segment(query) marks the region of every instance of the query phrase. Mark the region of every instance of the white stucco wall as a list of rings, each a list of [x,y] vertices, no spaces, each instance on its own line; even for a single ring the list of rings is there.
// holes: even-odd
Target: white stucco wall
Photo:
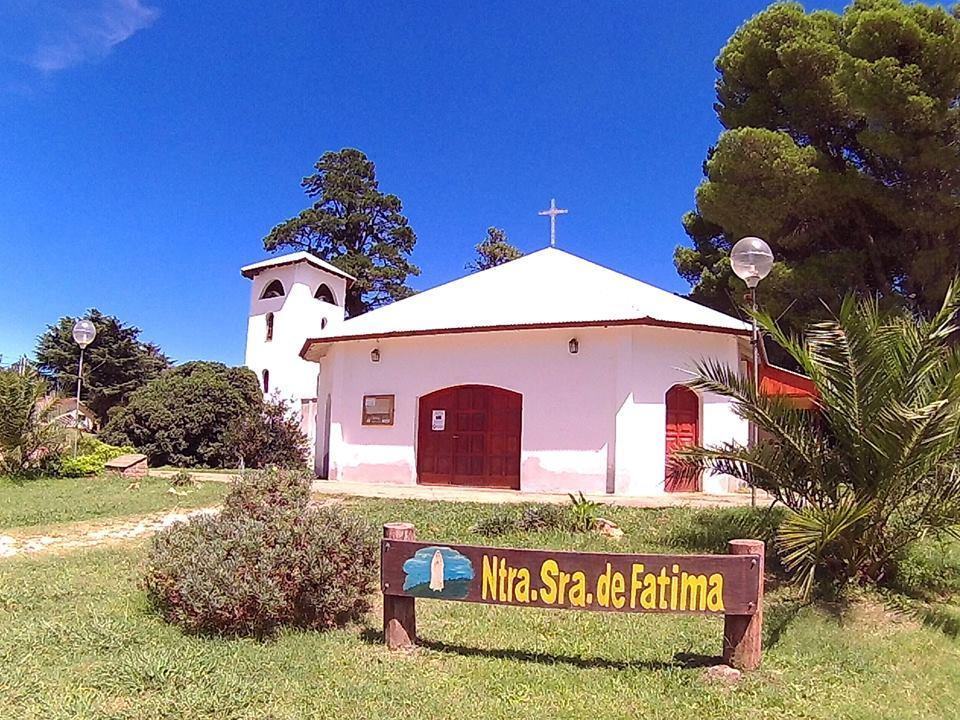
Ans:
[[[382,483],[416,483],[418,398],[440,388],[465,384],[497,385],[523,394],[521,449],[521,490],[631,494],[654,494],[663,491],[665,444],[665,393],[674,384],[687,382],[695,359],[710,356],[737,366],[737,340],[731,335],[649,327],[613,327],[488,332],[333,343],[320,364],[317,445],[317,462],[319,471],[329,434],[330,479]],[[720,397],[701,397],[701,432],[706,443],[728,440],[747,442],[747,426]],[[372,428],[361,424],[362,397],[371,394],[395,394],[395,425]],[[704,478],[704,491],[726,491],[725,478]],[[581,351],[574,356],[567,351],[570,337],[578,337]],[[382,361],[372,364],[369,351],[379,346]],[[329,426],[324,422],[326,396],[330,397]]]
[[[270,372],[270,395],[275,391],[298,407],[302,399],[316,398],[317,364],[300,359],[299,354],[305,339],[327,334],[343,321],[343,301],[346,287],[344,279],[303,262],[264,270],[254,277],[251,284],[251,298],[248,322],[245,364],[261,378],[264,368]],[[260,299],[264,290],[273,280],[279,280],[286,291],[283,297]],[[338,304],[334,305],[315,299],[314,294],[321,283],[327,284],[333,292]],[[272,340],[266,340],[267,314],[273,312],[274,326]]]
[[[315,430],[318,425],[317,396],[318,365],[298,357],[305,339],[328,334],[344,321],[343,305],[347,283],[343,278],[304,262],[264,269],[252,278],[250,307],[248,317],[245,365],[254,371],[263,389],[263,370],[269,370],[269,391],[264,395],[277,395],[288,402],[298,416],[312,449],[316,444]],[[260,299],[264,290],[273,280],[280,280],[286,293],[283,297]],[[321,284],[326,284],[334,294],[336,305],[316,299],[314,293]],[[267,341],[267,313],[273,313],[274,323],[272,339]]]

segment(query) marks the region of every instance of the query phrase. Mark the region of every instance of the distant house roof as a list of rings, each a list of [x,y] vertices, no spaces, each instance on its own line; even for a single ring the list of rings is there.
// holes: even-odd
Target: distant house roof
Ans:
[[[309,360],[312,347],[336,342],[398,336],[474,332],[505,329],[531,329],[557,327],[620,325],[650,325],[743,335],[748,334],[751,326],[737,319],[555,248],[547,248],[491,269],[469,275],[351,319],[337,326],[331,335],[307,340],[300,354]]]
[[[241,274],[247,278],[252,278],[264,270],[302,262],[306,262],[316,267],[344,278],[350,283],[356,281],[354,277],[309,252],[302,251],[278,256],[242,267]]]
[[[54,419],[63,423],[68,422],[72,425],[75,421],[76,415],[77,402],[75,398],[69,397],[64,397],[56,399],[48,398],[51,402],[50,406],[53,413]],[[99,420],[95,414],[86,405],[81,402],[79,406],[79,415],[88,420],[88,427],[95,429],[99,424]]]
[[[75,398],[60,398],[55,402],[54,407],[55,411],[60,415],[73,414],[76,410],[77,406],[77,402]],[[96,420],[96,415],[83,403],[79,403],[80,413]]]

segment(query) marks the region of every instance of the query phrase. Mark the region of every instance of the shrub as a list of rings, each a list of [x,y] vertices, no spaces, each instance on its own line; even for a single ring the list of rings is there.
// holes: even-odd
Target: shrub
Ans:
[[[180,470],[173,475],[169,477],[169,484],[174,487],[186,487],[194,485],[194,480],[192,474],[182,470]]]
[[[304,473],[276,470],[247,474],[234,485],[219,516],[203,516],[170,527],[153,538],[143,585],[153,606],[168,620],[191,632],[269,637],[284,625],[315,629],[332,628],[360,618],[370,607],[369,599],[377,579],[377,541],[369,524],[334,507],[308,507],[309,479]]]
[[[579,532],[587,532],[595,528],[601,510],[604,506],[602,503],[586,499],[582,492],[579,492],[577,496],[570,494],[568,495],[571,501],[570,511],[572,530]]]
[[[550,530],[569,530],[571,526],[571,516],[569,508],[560,505],[550,504],[538,504],[523,507],[515,521],[516,529],[522,532],[540,532]]]
[[[265,471],[247,471],[235,480],[229,493],[223,502],[223,514],[252,518],[268,521],[278,516],[301,514],[307,506],[312,477],[302,472],[272,468]]]
[[[302,467],[306,461],[307,441],[287,403],[275,397],[264,402],[256,376],[248,368],[232,368],[219,363],[205,362],[190,362],[168,371],[133,394],[128,404],[113,414],[101,434],[104,439],[116,443],[134,445],[147,455],[153,465],[171,465],[191,467],[222,467],[239,465],[259,468],[274,465],[282,467]]]
[[[553,530],[576,532],[587,532],[595,529],[600,510],[605,505],[595,501],[587,500],[581,493],[579,497],[571,495],[571,504],[566,506],[553,504],[539,504],[522,506],[518,512],[501,510],[479,521],[470,530],[486,537],[496,537],[510,533],[541,532]]]
[[[100,474],[104,472],[106,462],[122,455],[136,452],[135,448],[129,446],[121,447],[110,445],[90,437],[84,437],[82,441],[78,441],[78,453],[77,457],[67,456],[61,457],[53,472],[62,477],[81,477]]]
[[[472,532],[487,537],[498,537],[517,530],[517,520],[513,513],[500,511],[490,516],[481,519],[471,528]]]
[[[226,429],[224,442],[236,458],[240,467],[263,468],[273,466],[292,468],[303,467],[307,457],[307,437],[301,432],[298,420],[293,416],[289,404],[276,395],[264,401],[261,413],[247,413],[232,420]]]
[[[928,600],[947,599],[960,594],[960,543],[952,540],[922,540],[909,545],[896,560],[896,568],[892,584],[894,588],[909,595]]]
[[[31,368],[22,373],[16,370],[0,370],[0,473],[20,477],[36,474],[57,460],[65,445],[66,435],[64,427],[54,420],[54,410],[55,398],[46,394],[47,390],[45,382]]]

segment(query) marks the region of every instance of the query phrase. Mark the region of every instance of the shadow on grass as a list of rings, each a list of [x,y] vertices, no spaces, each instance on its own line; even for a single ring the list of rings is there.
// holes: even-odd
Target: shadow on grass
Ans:
[[[762,540],[766,545],[765,566],[768,590],[775,589],[785,583],[788,579],[774,547],[776,532],[784,516],[784,508],[772,506],[771,507],[745,508],[704,509],[685,516],[681,516],[681,520],[667,530],[664,539],[668,545],[689,551],[716,554],[727,553],[729,540],[745,538]]]
[[[765,606],[763,612],[763,630],[764,634],[763,641],[763,648],[768,651],[777,645],[785,632],[797,617],[804,604],[798,600],[779,602]]]
[[[584,669],[641,670],[660,670],[673,669],[686,670],[703,668],[722,663],[722,657],[681,652],[676,653],[671,661],[647,660],[613,660],[597,657],[585,657],[551,653],[544,653],[514,649],[495,649],[472,647],[435,640],[419,638],[417,642],[418,647],[436,652],[467,657],[475,657],[552,665],[562,664]],[[361,633],[361,639],[368,644],[383,644],[383,632],[371,628],[365,628]]]
[[[906,595],[898,593],[891,593],[885,597],[885,603],[888,609],[895,614],[937,631],[952,639],[960,639],[960,607],[943,603],[928,602]]]

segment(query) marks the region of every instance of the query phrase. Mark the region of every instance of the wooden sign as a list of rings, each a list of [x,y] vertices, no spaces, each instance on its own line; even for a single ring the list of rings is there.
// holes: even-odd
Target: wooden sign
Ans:
[[[383,594],[385,638],[391,648],[415,643],[415,598],[422,598],[529,607],[618,612],[710,614],[726,616],[731,634],[731,664],[749,669],[759,663],[759,633],[763,587],[763,542],[748,540],[732,541],[729,555],[639,555],[551,551],[415,542],[413,526],[400,523],[385,525],[381,553],[381,581]],[[752,644],[747,650],[755,659],[737,656],[739,644],[747,630]],[[725,659],[728,638],[725,630]]]

